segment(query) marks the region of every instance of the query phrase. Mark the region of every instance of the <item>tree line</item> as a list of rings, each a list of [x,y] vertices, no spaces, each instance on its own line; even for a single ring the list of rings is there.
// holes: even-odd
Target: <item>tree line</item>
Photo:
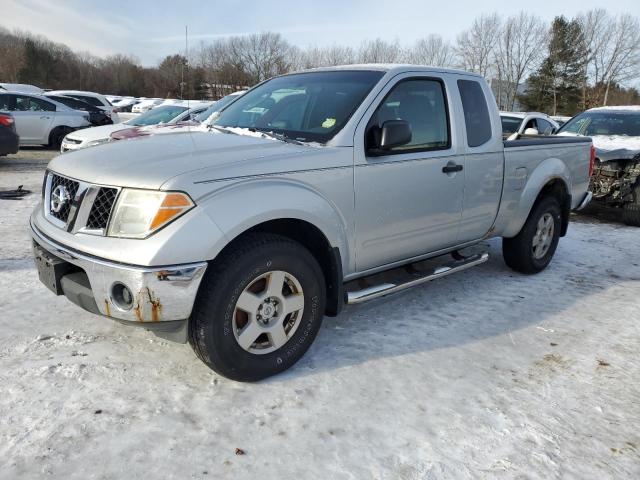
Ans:
[[[479,16],[451,42],[434,33],[409,45],[403,45],[397,40],[367,39],[357,47],[336,44],[330,46],[301,48],[289,43],[280,33],[268,32],[223,38],[200,43],[189,51],[167,56],[155,67],[143,67],[135,57],[124,55],[100,57],[74,52],[66,46],[25,32],[0,29],[0,82],[28,83],[51,89],[81,89],[119,95],[189,98],[218,98],[236,89],[251,86],[272,76],[306,68],[356,63],[406,63],[460,68],[481,74],[490,82],[500,109],[511,110],[517,107],[569,115],[594,106],[640,102],[640,94],[635,87],[622,87],[640,75],[640,23],[637,18],[627,14],[612,16],[602,9],[595,9],[571,18],[556,17],[549,25],[537,16],[523,12],[506,18],[494,13]]]

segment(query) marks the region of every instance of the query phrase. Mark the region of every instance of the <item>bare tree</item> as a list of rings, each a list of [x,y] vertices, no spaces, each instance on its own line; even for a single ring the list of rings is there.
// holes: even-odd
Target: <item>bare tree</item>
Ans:
[[[289,55],[291,46],[279,33],[267,32],[240,37],[233,37],[229,38],[229,43],[230,53],[237,58],[253,81],[257,83],[278,74],[285,73],[289,70],[290,66]]]
[[[584,76],[583,87],[583,103],[584,109],[591,105],[607,105],[609,98],[609,93],[612,85],[636,77],[640,71],[640,26],[638,19],[628,14],[621,15],[616,18],[611,17],[604,9],[594,9],[578,16],[585,40]],[[588,83],[593,85],[593,98],[587,99]]]
[[[10,34],[6,29],[0,29],[0,71],[4,80],[11,83],[17,83],[19,74],[24,65],[25,60],[24,55],[24,47],[23,42],[17,36]]]
[[[501,29],[496,51],[495,63],[498,74],[500,85],[506,89],[506,100],[505,104],[508,109],[514,108],[516,98],[519,85],[529,73],[539,66],[547,49],[547,28],[540,18],[522,11],[517,15],[508,18]]]
[[[577,19],[581,26],[584,42],[583,50],[584,54],[583,63],[583,83],[582,88],[583,102],[583,109],[587,109],[591,102],[587,97],[589,79],[592,77],[595,84],[601,83],[601,76],[598,65],[596,64],[595,59],[606,47],[610,33],[610,19],[605,9],[594,9],[582,14],[577,15]]]
[[[462,32],[458,35],[455,49],[461,68],[478,73],[486,77],[489,73],[492,66],[494,53],[500,33],[501,20],[497,13],[489,14],[484,14],[474,20],[471,28]]]
[[[406,61],[413,64],[438,66],[447,67],[454,65],[455,61],[455,53],[452,46],[439,35],[433,34],[419,40],[406,52]]]
[[[398,41],[391,43],[378,38],[374,40],[365,40],[361,45],[358,54],[358,61],[365,63],[395,63],[401,61],[402,57],[402,49]]]
[[[606,29],[608,42],[594,53],[594,64],[601,76],[600,82],[596,81],[596,86],[601,82],[604,86],[604,92],[602,96],[602,105],[607,105],[609,91],[612,84],[627,80],[636,76],[640,69],[640,24],[637,19],[628,14],[622,14],[614,20],[609,21]]]

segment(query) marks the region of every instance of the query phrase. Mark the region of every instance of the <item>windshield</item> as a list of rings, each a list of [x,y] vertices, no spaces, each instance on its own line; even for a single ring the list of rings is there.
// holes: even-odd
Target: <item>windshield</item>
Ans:
[[[559,131],[580,135],[591,136],[596,136],[600,135],[607,136],[619,135],[634,136],[640,136],[640,112],[631,112],[627,113],[600,111],[587,111],[575,117],[567,122]]]
[[[160,106],[148,111],[129,121],[128,124],[136,126],[140,126],[155,125],[161,123],[166,123],[172,120],[187,109],[187,107],[179,106],[172,106],[168,105],[166,106]]]
[[[502,130],[503,136],[508,136],[516,132],[520,126],[523,119],[521,118],[505,116],[501,116]]]
[[[266,82],[245,94],[226,108],[212,123],[213,126],[245,128],[260,131],[278,133],[288,138],[303,141],[327,142],[344,126],[359,105],[385,72],[373,71],[328,71],[294,74],[275,78]]]

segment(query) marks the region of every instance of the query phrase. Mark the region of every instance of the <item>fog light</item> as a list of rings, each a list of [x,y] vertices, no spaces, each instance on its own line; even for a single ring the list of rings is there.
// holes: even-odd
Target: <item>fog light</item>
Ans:
[[[128,287],[123,284],[118,282],[113,285],[111,289],[111,296],[114,303],[118,307],[124,310],[128,310],[132,308],[133,304],[133,295],[131,291]]]

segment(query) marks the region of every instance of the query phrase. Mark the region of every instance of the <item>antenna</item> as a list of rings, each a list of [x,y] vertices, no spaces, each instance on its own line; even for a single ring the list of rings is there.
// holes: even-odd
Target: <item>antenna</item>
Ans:
[[[188,38],[188,25],[185,25],[185,65],[187,69],[187,82],[189,79],[189,70],[188,65],[189,59]],[[190,108],[190,102],[188,97],[187,102],[187,106],[189,110]],[[184,83],[184,78],[183,80],[183,85]]]

